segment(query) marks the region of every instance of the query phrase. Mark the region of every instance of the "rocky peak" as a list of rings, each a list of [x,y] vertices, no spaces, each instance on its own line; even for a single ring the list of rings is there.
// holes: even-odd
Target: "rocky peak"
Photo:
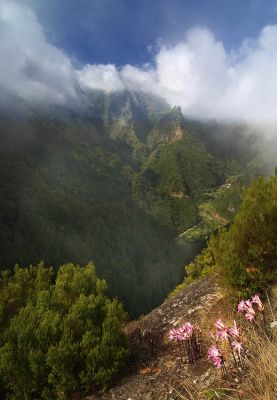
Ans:
[[[185,131],[185,121],[180,107],[175,106],[168,112],[163,115],[156,123],[153,129],[150,133],[148,137],[148,144],[151,148],[155,147],[160,144],[165,143],[169,143],[174,142],[180,140],[184,137]]]

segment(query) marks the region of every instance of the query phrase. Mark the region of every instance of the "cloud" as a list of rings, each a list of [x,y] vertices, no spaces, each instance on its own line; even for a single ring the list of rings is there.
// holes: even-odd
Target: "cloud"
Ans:
[[[77,72],[77,76],[81,85],[85,88],[95,89],[100,90],[109,91],[107,92],[115,91],[124,90],[125,86],[120,76],[119,72],[115,66],[110,64],[104,65],[101,64],[97,65],[88,65],[84,66],[82,70]]]
[[[49,42],[35,15],[30,9],[12,1],[0,0],[0,86],[8,88],[27,100],[55,102],[62,103],[77,97],[76,86],[78,85],[85,90],[97,89],[109,92],[120,91],[127,89],[148,92],[163,98],[172,105],[180,105],[184,114],[189,117],[204,119],[210,118],[242,121],[277,126],[277,25],[265,27],[256,39],[245,39],[239,48],[228,52],[209,30],[202,28],[191,29],[177,44],[169,46],[160,41],[153,63],[140,66],[125,65],[120,68],[111,64],[88,64],[76,71],[69,57],[62,51]]]
[[[206,29],[198,28],[189,31],[183,40],[173,46],[162,45],[155,57],[154,67],[147,65],[140,68],[127,65],[119,69],[109,65],[109,77],[107,80],[107,72],[105,66],[86,65],[85,69],[78,72],[83,84],[91,88],[100,88],[109,91],[128,89],[146,91],[162,97],[173,105],[181,105],[184,115],[196,118],[208,118],[242,120],[249,122],[260,123],[277,124],[277,26],[266,26],[255,41],[246,39],[238,49],[228,53],[221,42],[216,40],[212,33]],[[86,80],[86,75],[90,78]]]
[[[28,8],[13,2],[0,0],[0,86],[4,87],[27,100],[62,103],[76,95],[74,86],[75,76],[75,72],[69,59],[62,51],[49,43],[34,13]]]

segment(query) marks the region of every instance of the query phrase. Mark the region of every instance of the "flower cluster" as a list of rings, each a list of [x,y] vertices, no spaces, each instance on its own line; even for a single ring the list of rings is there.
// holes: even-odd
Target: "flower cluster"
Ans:
[[[218,368],[222,368],[223,364],[223,358],[218,347],[215,344],[208,349],[208,359],[211,359],[216,367]]]
[[[218,368],[222,368],[222,375],[225,379],[227,376],[227,371],[225,363],[228,353],[232,355],[235,368],[241,368],[242,364],[241,354],[243,350],[243,344],[242,339],[240,333],[240,329],[237,325],[235,319],[232,326],[228,326],[224,323],[222,319],[218,319],[214,324],[216,330],[216,334],[214,338],[216,340],[216,344],[212,346],[208,349],[208,359],[212,360],[213,364]],[[220,347],[225,349],[223,358],[223,353]],[[225,350],[227,346],[229,350]],[[226,342],[226,345],[223,344]]]
[[[241,329],[234,320],[232,325],[226,325],[222,319],[219,319],[214,322],[215,334],[210,335],[214,338],[214,343],[208,350],[208,359],[212,361],[214,366],[220,370],[223,378],[228,380],[238,376],[242,372],[246,365],[244,361],[245,355],[244,344],[245,342],[241,333]],[[198,325],[194,325],[189,322],[187,322],[182,325],[171,329],[168,336],[169,340],[176,342],[181,356],[181,361],[183,361],[183,357],[186,356],[189,363],[193,363],[201,357],[202,353],[202,346],[201,331]],[[261,328],[268,340],[264,314],[264,306],[258,294],[249,299],[240,301],[237,307],[238,313],[244,313],[247,320],[255,322],[255,326]],[[263,328],[258,322],[263,321]]]
[[[187,356],[189,364],[195,362],[201,355],[201,333],[200,328],[196,325],[191,324],[189,321],[179,327],[171,329],[168,336],[169,340],[173,340],[177,341],[181,357],[181,361],[183,359],[183,355]]]
[[[177,328],[173,328],[169,333],[169,340],[174,340],[181,341],[190,339],[194,331],[195,331],[199,328],[198,327],[193,325],[189,322],[187,322],[181,326]]]
[[[244,311],[246,319],[250,321],[254,320],[257,313],[258,312],[264,313],[264,306],[259,296],[255,294],[251,299],[243,300],[239,303],[237,309],[239,313]],[[255,304],[256,312],[253,306]]]
[[[240,338],[240,330],[237,325],[236,321],[234,319],[233,325],[229,327],[225,325],[221,319],[220,319],[215,322],[216,334],[217,339],[221,340],[228,340],[231,347],[233,351],[237,353],[239,357],[240,357],[242,350],[243,352],[242,342]]]

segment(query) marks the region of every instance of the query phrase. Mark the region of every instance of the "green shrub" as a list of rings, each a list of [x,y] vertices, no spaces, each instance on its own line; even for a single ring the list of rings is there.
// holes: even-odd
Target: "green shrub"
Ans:
[[[225,286],[235,294],[248,296],[266,286],[276,279],[277,266],[276,262],[277,256],[277,176],[267,179],[261,178],[255,182],[245,191],[242,204],[234,220],[233,224],[229,230],[223,229],[218,238],[217,247],[214,251],[216,263],[219,267],[221,273],[220,275]]]
[[[212,235],[206,248],[189,264],[185,268],[186,272],[186,276],[183,282],[172,291],[168,296],[171,297],[188,284],[202,276],[216,272],[218,273],[222,284],[232,297],[248,297],[266,287],[277,279],[277,175],[269,179],[260,178],[251,185],[244,193],[242,203],[230,228],[224,228],[219,232],[218,236]]]
[[[54,283],[52,270],[41,263],[37,266],[24,269],[16,267],[13,274],[2,273],[0,298],[1,314],[0,381],[3,381],[7,394],[6,398],[14,400],[67,398],[74,393],[87,392],[97,387],[106,386],[123,365],[128,353],[126,338],[122,331],[122,325],[126,316],[120,303],[116,300],[110,300],[104,294],[106,287],[105,281],[98,279],[92,262],[82,268],[71,263],[60,267]]]

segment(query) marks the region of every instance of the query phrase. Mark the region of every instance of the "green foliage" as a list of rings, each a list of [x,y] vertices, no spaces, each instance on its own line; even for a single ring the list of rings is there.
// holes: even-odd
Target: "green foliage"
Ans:
[[[6,398],[13,400],[28,400],[40,398],[50,400],[61,398],[67,399],[74,393],[87,392],[97,387],[104,387],[108,384],[123,365],[128,355],[128,345],[122,330],[122,325],[126,316],[121,304],[116,300],[111,300],[104,295],[107,283],[96,276],[94,265],[90,263],[83,267],[67,264],[60,267],[56,278],[54,281],[52,268],[48,268],[42,263],[34,267],[24,268],[16,267],[13,275],[2,271],[0,298],[1,313],[0,350],[0,379],[3,383],[7,393]]]
[[[195,199],[199,199],[205,191],[221,184],[224,180],[224,172],[220,160],[209,153],[201,141],[196,138],[190,132],[185,132],[183,139],[167,144],[163,144],[149,156],[149,159],[145,165],[145,169],[152,169],[157,175],[157,187],[159,191],[166,193],[178,192],[180,191],[187,195],[191,196]]]
[[[158,221],[166,229],[171,229],[174,235],[176,235],[181,232],[196,224],[199,220],[197,205],[191,198],[182,195],[174,197],[174,194],[168,193],[163,193],[155,190],[144,176],[138,176],[133,181],[132,191],[134,199],[144,208],[153,215],[154,219]],[[148,170],[148,174],[150,175],[150,171]]]
[[[221,229],[218,235],[210,238],[206,249],[194,259],[194,261],[186,266],[186,276],[179,289],[196,279],[208,273],[218,272],[222,283],[233,296],[238,297],[247,297],[267,286],[277,278],[277,266],[276,262],[277,256],[277,175],[268,179],[260,178],[253,183],[249,188],[245,190],[242,203],[235,217],[234,222],[229,229],[225,228]]]
[[[277,278],[277,264],[276,266],[277,250],[277,176],[267,179],[261,178],[256,181],[245,191],[242,204],[229,231],[223,229],[218,238],[217,247],[214,251],[216,263],[220,269],[222,280],[227,287],[235,294],[247,296],[266,286]]]

